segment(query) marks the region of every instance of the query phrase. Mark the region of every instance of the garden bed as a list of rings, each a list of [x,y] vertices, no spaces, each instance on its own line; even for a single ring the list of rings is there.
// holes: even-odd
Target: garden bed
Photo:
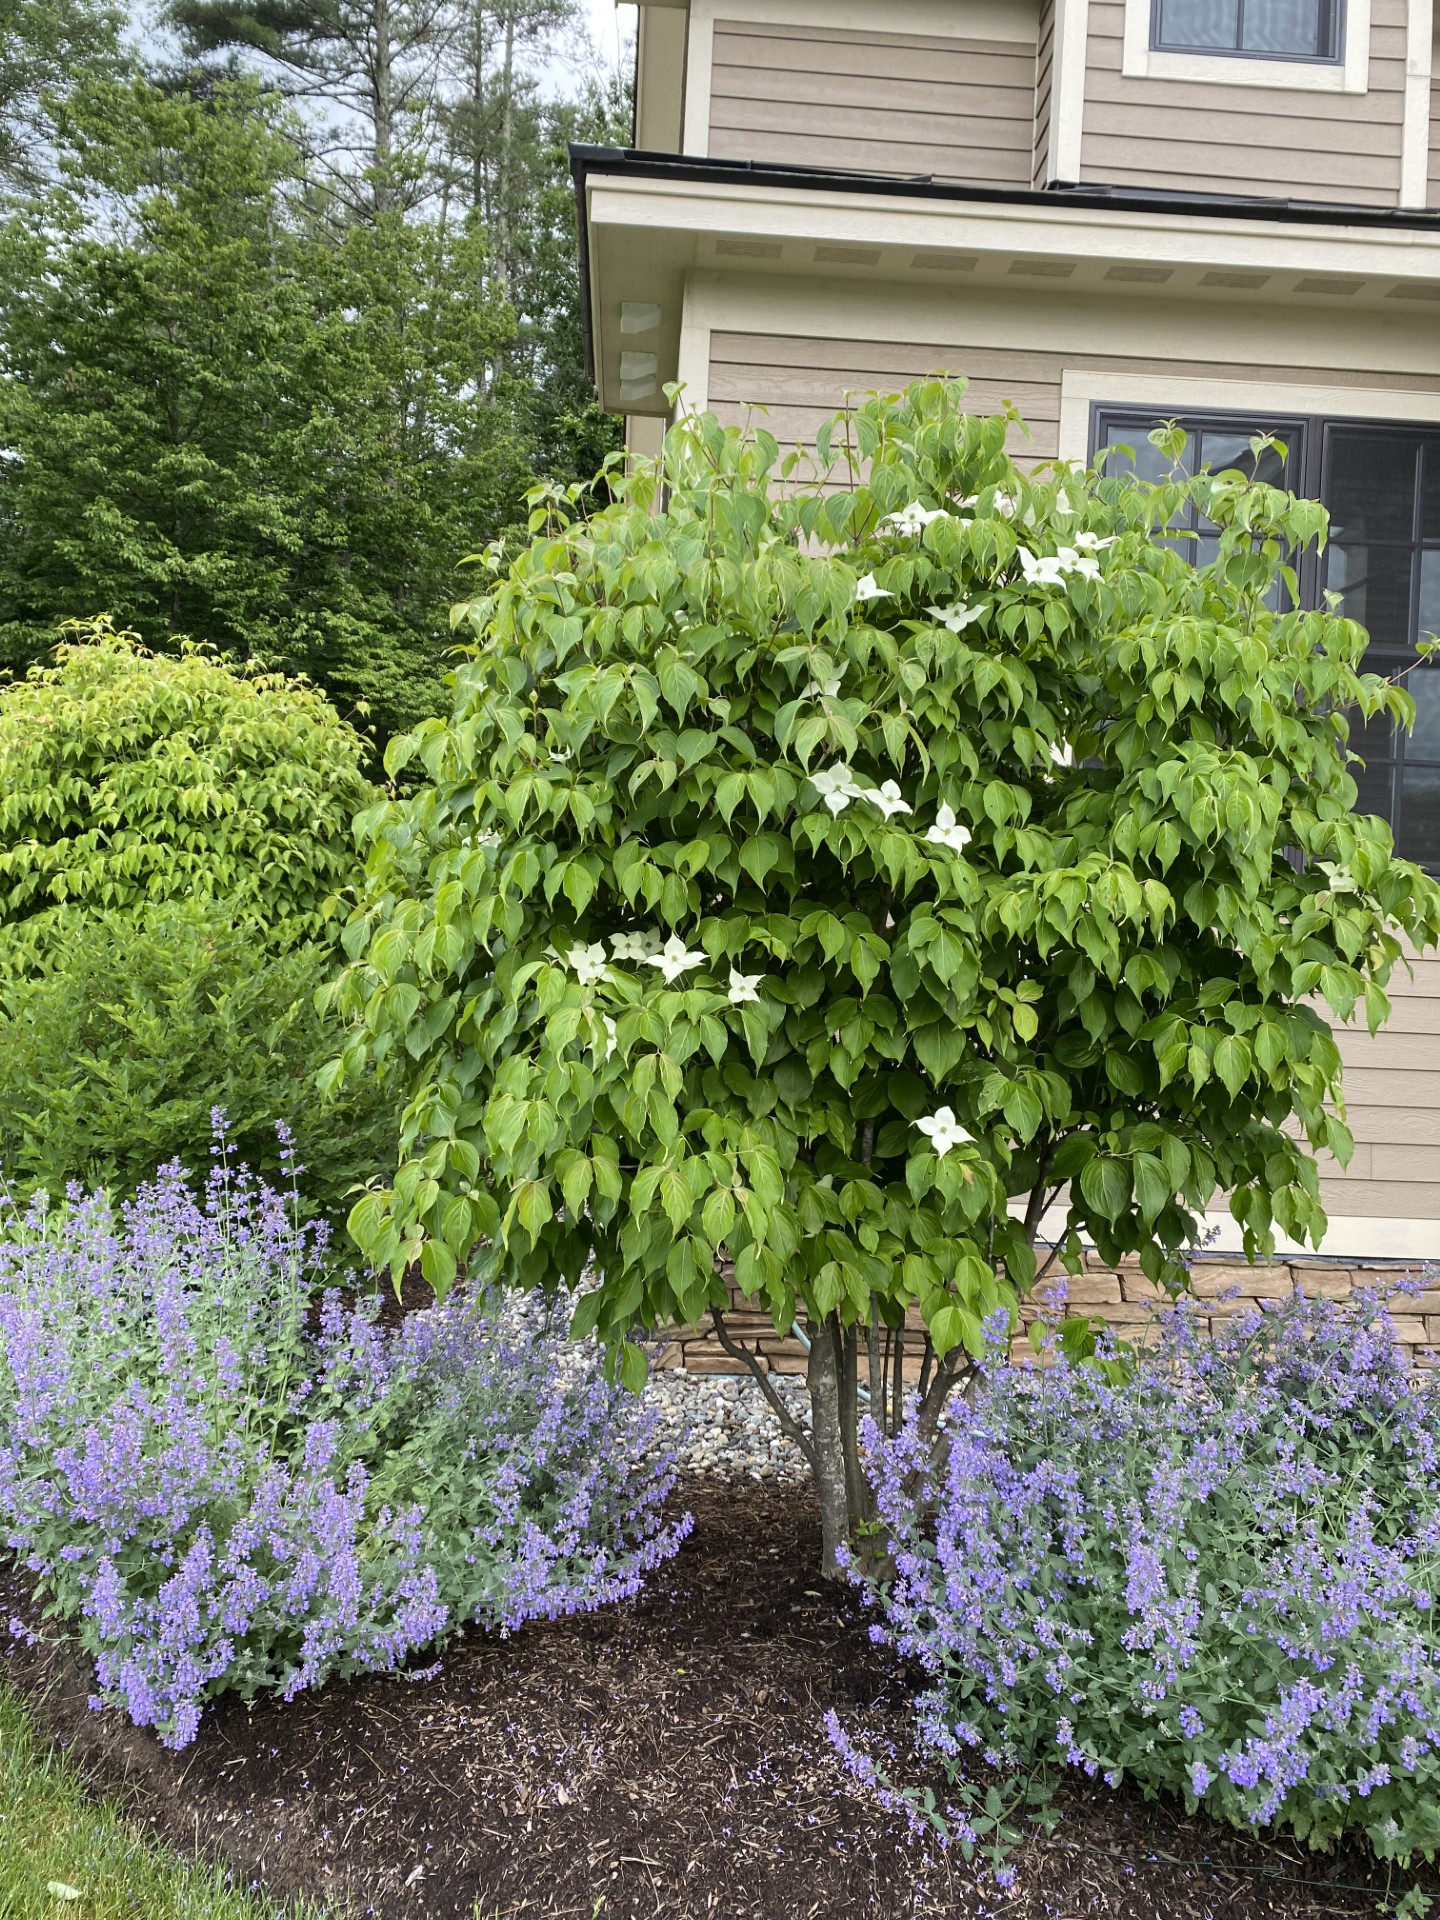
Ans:
[[[1015,1920],[1185,1920],[1374,1914],[1386,1876],[1358,1847],[1315,1858],[1294,1845],[1255,1841],[1125,1791],[1066,1785],[1060,1829],[1024,1852],[1014,1893],[982,1889],[966,1866],[872,1805],[830,1751],[820,1722],[831,1707],[867,1745],[908,1743],[907,1684],[870,1641],[859,1600],[818,1590],[818,1521],[808,1487],[723,1485],[691,1476],[676,1495],[696,1512],[696,1533],[640,1601],[526,1629],[510,1641],[471,1635],[448,1651],[439,1674],[332,1685],[291,1705],[222,1703],[208,1711],[196,1744],[174,1754],[112,1712],[90,1712],[86,1673],[64,1650],[11,1635],[4,1669],[50,1735],[171,1842],[210,1849],[245,1883],[332,1900],[337,1910],[409,1920],[474,1915],[480,1920],[648,1920],[654,1915],[741,1920],[885,1920],[934,1915],[1002,1915]],[[25,1587],[12,1579],[0,1597],[5,1613],[35,1623]]]

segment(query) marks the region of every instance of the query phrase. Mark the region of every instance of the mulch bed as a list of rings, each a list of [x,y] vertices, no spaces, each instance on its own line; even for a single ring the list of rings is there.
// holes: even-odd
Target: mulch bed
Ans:
[[[1386,1878],[1358,1848],[1312,1857],[1293,1844],[1254,1840],[1131,1793],[1078,1784],[1063,1793],[1061,1826],[1018,1856],[1019,1885],[1003,1895],[929,1838],[917,1839],[851,1781],[827,1744],[821,1721],[830,1707],[871,1750],[907,1745],[907,1680],[868,1639],[866,1617],[855,1596],[819,1589],[817,1515],[808,1489],[691,1481],[678,1493],[697,1516],[694,1536],[640,1602],[526,1630],[508,1642],[471,1635],[447,1650],[440,1673],[339,1684],[289,1705],[218,1703],[191,1749],[172,1755],[113,1713],[88,1710],[86,1672],[63,1646],[11,1640],[3,1669],[51,1737],[173,1844],[203,1849],[267,1892],[328,1898],[339,1912],[415,1919],[542,1920],[920,1920],[920,1916],[1004,1916],[1004,1920],[1255,1920],[1259,1916],[1374,1915]],[[32,1614],[23,1586],[9,1582],[0,1616]]]

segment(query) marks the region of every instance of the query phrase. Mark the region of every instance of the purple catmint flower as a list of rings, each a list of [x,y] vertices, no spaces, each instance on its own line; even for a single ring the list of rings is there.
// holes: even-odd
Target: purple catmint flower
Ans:
[[[335,1285],[323,1232],[297,1222],[282,1199],[233,1164],[221,1131],[202,1193],[172,1164],[124,1206],[73,1190],[60,1211],[37,1203],[0,1238],[0,1538],[40,1579],[95,1658],[99,1696],[178,1746],[193,1738],[204,1701],[219,1691],[297,1693],[337,1675],[389,1670],[466,1622],[501,1631],[632,1595],[684,1538],[690,1522],[661,1514],[675,1477],[674,1458],[656,1445],[653,1416],[602,1377],[599,1349],[566,1350],[563,1315],[463,1293],[391,1330],[378,1325],[375,1301]]]
[[[1184,1306],[1163,1315],[1160,1342],[1120,1377],[1052,1350],[1040,1369],[992,1358],[983,1396],[952,1405],[941,1455],[923,1446],[913,1425],[888,1438],[868,1427],[865,1450],[895,1572],[877,1601],[881,1635],[929,1678],[916,1717],[919,1744],[948,1766],[1058,1764],[1193,1796],[1242,1826],[1294,1821],[1316,1842],[1355,1826],[1388,1858],[1430,1846],[1430,1777],[1440,1766],[1440,1627],[1430,1607],[1440,1565],[1440,1389],[1409,1374],[1378,1296],[1361,1294],[1345,1304],[1301,1297],[1234,1318],[1213,1340],[1201,1340]]]

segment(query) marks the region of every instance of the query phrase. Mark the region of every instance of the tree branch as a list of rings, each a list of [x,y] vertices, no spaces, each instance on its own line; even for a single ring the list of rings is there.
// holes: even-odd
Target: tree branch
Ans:
[[[812,1440],[785,1406],[760,1360],[733,1339],[725,1325],[721,1309],[711,1307],[711,1318],[722,1349],[732,1358],[738,1360],[752,1374],[784,1431],[799,1448],[813,1472],[817,1472],[817,1459]]]

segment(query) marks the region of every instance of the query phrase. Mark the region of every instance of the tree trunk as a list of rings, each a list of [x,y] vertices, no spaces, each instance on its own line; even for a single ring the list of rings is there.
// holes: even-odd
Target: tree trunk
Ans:
[[[374,0],[373,27],[372,105],[374,125],[374,161],[378,176],[375,186],[375,205],[377,213],[387,209],[392,196],[392,185],[388,178],[388,170],[393,151],[394,119],[394,94],[393,51],[390,16],[390,0]]]
[[[834,1579],[843,1577],[838,1557],[840,1546],[848,1540],[850,1525],[849,1478],[842,1426],[842,1358],[843,1338],[837,1317],[832,1315],[812,1327],[807,1372],[815,1460],[814,1471],[821,1512],[822,1538],[821,1575]]]

